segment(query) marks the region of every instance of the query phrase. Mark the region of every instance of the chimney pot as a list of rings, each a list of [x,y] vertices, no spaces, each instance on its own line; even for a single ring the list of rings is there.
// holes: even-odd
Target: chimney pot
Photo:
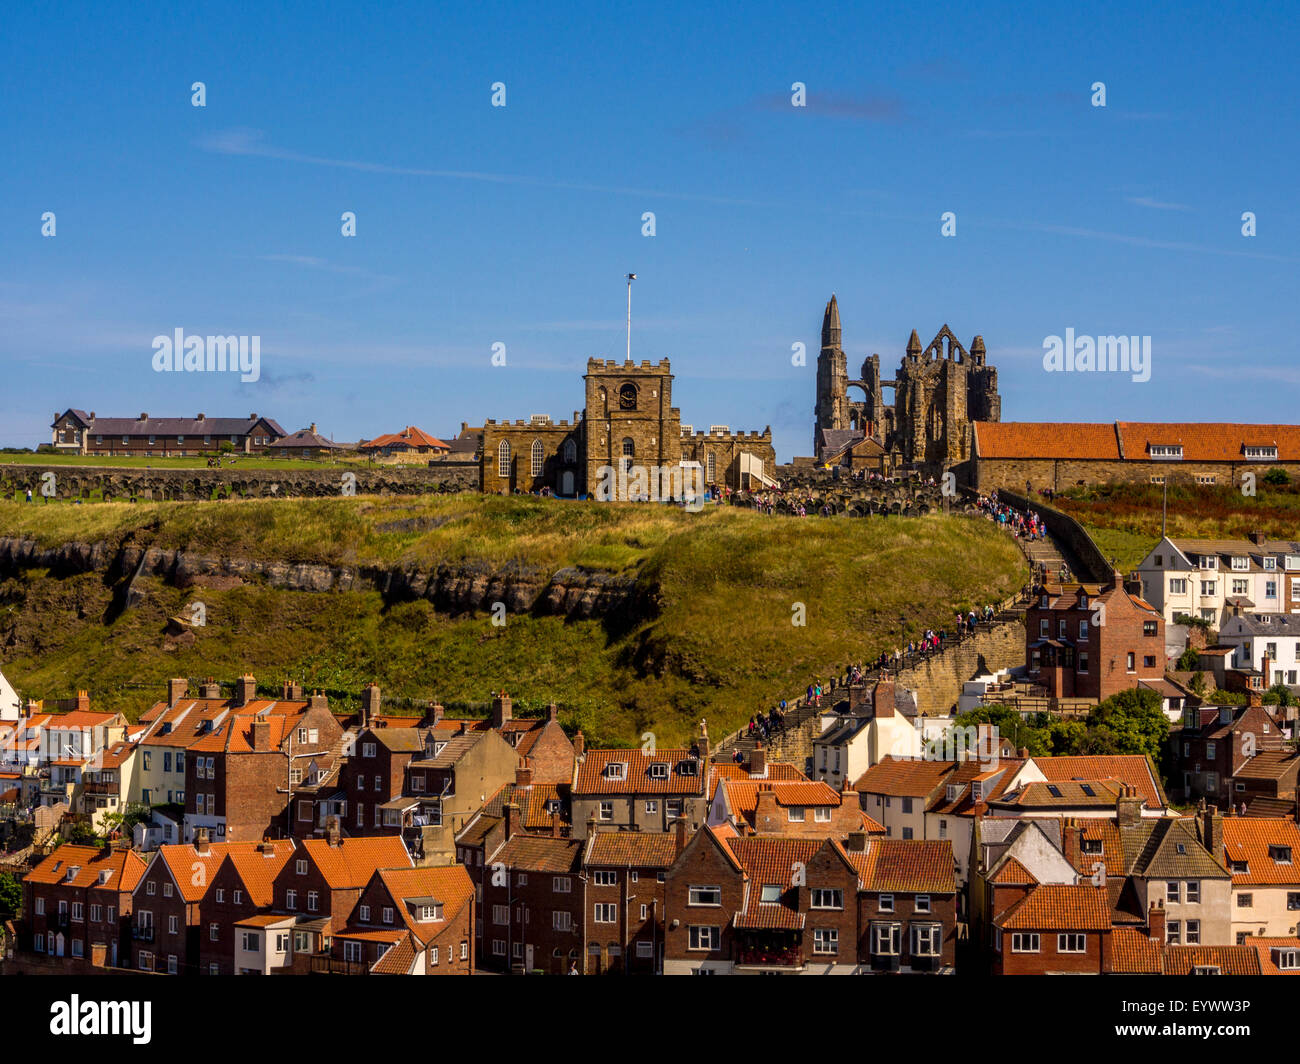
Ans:
[[[174,678],[168,681],[168,707],[174,706],[177,701],[187,696],[188,691],[188,680],[185,678]]]

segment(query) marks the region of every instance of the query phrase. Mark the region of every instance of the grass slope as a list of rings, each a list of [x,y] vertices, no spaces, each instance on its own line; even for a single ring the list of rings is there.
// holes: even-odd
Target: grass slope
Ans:
[[[1300,486],[1270,486],[1259,480],[1254,496],[1244,496],[1239,488],[1228,485],[1207,486],[1171,485],[1168,490],[1168,534],[1173,538],[1245,538],[1250,531],[1260,530],[1273,539],[1300,539]],[[1057,497],[1053,504],[1081,522],[1105,555],[1117,558],[1122,568],[1131,569],[1141,561],[1159,541],[1162,518],[1162,488],[1158,485],[1131,485],[1125,484],[1076,489]]]
[[[780,519],[724,508],[693,515],[666,507],[457,496],[424,499],[350,499],[41,507],[0,503],[0,535],[27,534],[48,543],[121,539],[224,555],[333,563],[425,564],[466,561],[559,568],[568,564],[631,574],[659,593],[660,613],[643,624],[512,615],[501,629],[484,615],[449,618],[424,601],[385,604],[379,593],[307,594],[249,585],[225,591],[181,589],[146,580],[144,604],[105,624],[111,591],[97,574],[58,579],[33,570],[0,582],[0,641],[9,640],[2,668],[25,695],[54,697],[87,687],[96,705],[135,714],[156,700],[173,674],[229,680],[247,669],[269,686],[290,675],[345,702],[373,678],[388,697],[475,707],[503,687],[525,708],[559,702],[562,720],[599,744],[636,742],[647,729],[663,744],[680,742],[703,716],[718,737],[773,701],[845,666],[892,648],[927,626],[950,626],[954,609],[1002,599],[1024,583],[1023,560],[1011,541],[985,522],[935,516],[911,519]],[[196,598],[207,604],[207,623],[193,647],[164,649],[163,625]],[[412,517],[433,525],[420,531],[391,527]],[[802,604],[806,623],[796,626],[796,604]]]

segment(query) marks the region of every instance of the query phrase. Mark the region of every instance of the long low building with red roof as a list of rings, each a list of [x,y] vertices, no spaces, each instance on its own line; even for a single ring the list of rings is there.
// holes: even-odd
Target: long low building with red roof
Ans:
[[[1240,484],[1243,472],[1261,478],[1272,468],[1282,468],[1292,477],[1300,476],[1300,425],[1224,423],[1149,423],[1127,422],[1092,423],[1002,422],[980,421],[973,424],[972,486],[982,491],[1005,488],[1020,492],[1028,485],[1035,491],[1046,488],[1059,491],[1081,484],[1115,482],[1158,483],[1171,476],[1206,484]]]

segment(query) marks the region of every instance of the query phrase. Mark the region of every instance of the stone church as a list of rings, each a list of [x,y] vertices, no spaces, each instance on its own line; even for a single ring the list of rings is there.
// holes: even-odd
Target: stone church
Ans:
[[[774,484],[775,459],[770,426],[759,432],[732,432],[727,425],[710,425],[707,431],[682,423],[680,410],[672,405],[673,374],[667,357],[656,363],[593,359],[587,362],[584,411],[574,413],[572,420],[552,421],[548,415],[534,415],[527,421],[486,421],[479,433],[480,488],[483,492],[503,494],[549,490],[553,495],[570,496],[595,492],[603,466],[615,469],[637,467],[670,470],[697,469],[704,485],[746,488]]]
[[[874,353],[863,361],[857,378],[850,380],[837,300],[833,294],[825,309],[817,371],[814,448],[817,463],[894,471],[909,466],[935,475],[969,462],[973,456],[973,422],[1000,422],[1001,410],[996,369],[987,364],[983,337],[976,335],[967,350],[946,324],[924,349],[914,329],[893,380],[882,378],[880,355]]]

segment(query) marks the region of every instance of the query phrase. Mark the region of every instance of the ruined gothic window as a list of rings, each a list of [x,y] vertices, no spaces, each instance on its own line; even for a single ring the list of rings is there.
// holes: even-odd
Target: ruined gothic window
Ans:
[[[564,442],[562,454],[563,462],[567,464],[575,464],[577,459],[577,448],[576,443],[571,437]]]
[[[620,387],[619,394],[619,404],[621,409],[628,410],[636,409],[637,403],[637,389],[635,385],[630,383],[625,383]]]
[[[544,448],[540,439],[535,439],[532,444],[531,449],[531,476],[536,477],[542,475],[544,463]]]
[[[511,458],[511,449],[509,441],[503,440],[499,446],[498,474],[502,477],[509,477]]]

